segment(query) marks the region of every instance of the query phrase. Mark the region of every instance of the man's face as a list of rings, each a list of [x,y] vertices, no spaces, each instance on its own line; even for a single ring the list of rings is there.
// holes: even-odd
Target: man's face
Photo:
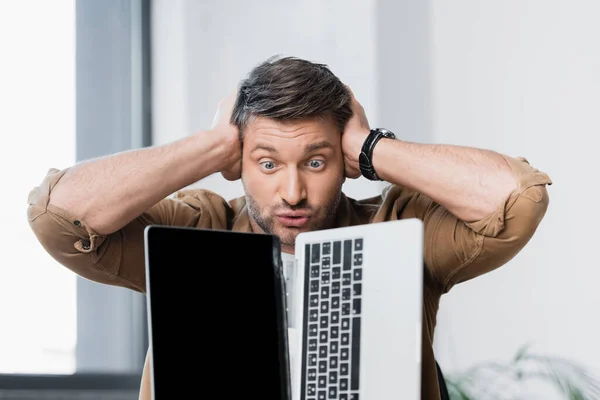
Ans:
[[[344,181],[344,162],[341,146],[341,135],[332,119],[313,119],[300,122],[296,121],[282,123],[267,118],[257,117],[250,121],[244,132],[242,162],[242,181],[246,196],[251,225],[256,232],[274,234],[279,237],[284,252],[294,253],[295,240],[298,233],[328,228],[332,225],[340,198],[342,185]]]

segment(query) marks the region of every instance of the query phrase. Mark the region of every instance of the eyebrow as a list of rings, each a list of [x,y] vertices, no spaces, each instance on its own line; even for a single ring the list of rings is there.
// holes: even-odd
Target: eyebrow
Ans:
[[[305,152],[308,153],[318,150],[326,148],[333,149],[333,145],[330,142],[326,141],[322,141],[316,143],[310,144],[305,147]]]
[[[314,151],[326,148],[333,149],[333,145],[327,141],[323,141],[310,144],[305,147],[305,153],[310,153]],[[258,144],[251,150],[251,154],[256,151],[261,150],[273,153],[277,153],[277,151],[274,147],[267,145],[262,144]]]

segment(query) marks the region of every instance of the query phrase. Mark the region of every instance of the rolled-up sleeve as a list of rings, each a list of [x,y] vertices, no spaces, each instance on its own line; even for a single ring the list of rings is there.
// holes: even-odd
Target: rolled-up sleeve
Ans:
[[[546,213],[549,203],[549,198],[546,186],[552,183],[548,175],[532,167],[525,158],[504,157],[510,166],[518,184],[516,188],[496,212],[479,221],[467,223],[459,220],[440,206],[432,206],[429,211],[429,227],[426,231],[425,241],[427,250],[425,253],[426,261],[441,284],[443,292],[449,291],[455,284],[466,281],[495,269],[505,264],[517,255],[533,236]]]
[[[424,263],[429,273],[438,283],[441,292],[446,293],[455,285],[491,271],[505,264],[517,255],[533,236],[546,213],[549,203],[549,198],[546,186],[552,184],[548,175],[532,167],[525,158],[503,156],[511,168],[518,185],[494,213],[481,220],[473,222],[466,222],[459,219],[442,206],[423,195],[413,192],[408,193],[398,188],[392,188],[384,200],[384,204],[393,202],[392,213],[397,218],[417,217],[424,222]]]
[[[27,214],[29,224],[36,237],[47,253],[64,266],[83,277],[96,282],[129,288],[145,294],[144,228],[151,224],[185,226],[195,226],[202,225],[202,219],[210,217],[210,213],[203,214],[202,201],[197,201],[195,206],[176,199],[166,198],[152,207],[118,231],[109,235],[99,235],[86,225],[85,221],[68,211],[56,207],[49,203],[54,187],[60,184],[60,180],[66,170],[50,169],[41,184],[30,191],[28,199]]]

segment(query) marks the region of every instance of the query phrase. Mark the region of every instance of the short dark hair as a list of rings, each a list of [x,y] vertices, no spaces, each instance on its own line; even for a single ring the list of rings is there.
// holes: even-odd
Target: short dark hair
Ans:
[[[327,65],[293,57],[273,56],[253,68],[246,79],[240,82],[236,102],[232,111],[231,123],[239,129],[241,139],[246,125],[251,117],[260,116],[280,121],[299,120],[331,116],[341,133],[352,114],[351,105],[351,96],[349,90],[331,71]]]

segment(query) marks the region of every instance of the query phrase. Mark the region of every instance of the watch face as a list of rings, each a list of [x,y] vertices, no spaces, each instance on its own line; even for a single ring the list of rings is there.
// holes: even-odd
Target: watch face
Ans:
[[[378,129],[383,136],[389,138],[395,138],[395,137],[394,133],[389,130],[388,130],[384,128],[380,128]]]

